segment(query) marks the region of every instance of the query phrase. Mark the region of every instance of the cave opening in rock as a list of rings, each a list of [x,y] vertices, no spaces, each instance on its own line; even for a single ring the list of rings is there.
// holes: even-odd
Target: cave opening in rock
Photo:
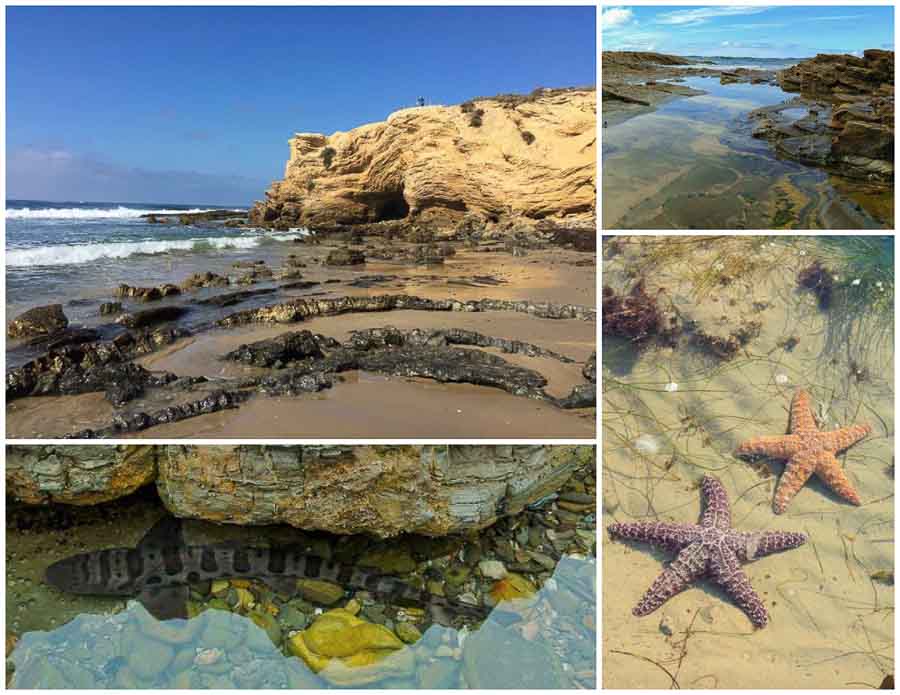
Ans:
[[[382,199],[376,204],[375,209],[377,221],[396,220],[400,220],[404,219],[409,215],[410,208],[401,190],[396,192],[385,192]]]

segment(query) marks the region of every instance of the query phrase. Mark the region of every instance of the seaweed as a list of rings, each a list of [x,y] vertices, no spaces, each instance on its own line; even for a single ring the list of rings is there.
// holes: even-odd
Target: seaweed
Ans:
[[[759,321],[743,322],[740,327],[727,336],[717,336],[709,334],[701,330],[695,330],[691,338],[691,343],[696,346],[709,352],[722,360],[732,360],[742,348],[759,335],[762,325]]]
[[[797,283],[800,288],[812,291],[817,298],[819,309],[826,312],[831,306],[834,287],[833,272],[823,266],[819,260],[815,260],[808,266],[799,272],[797,278]]]
[[[677,332],[677,320],[673,317],[666,319],[661,311],[656,297],[646,293],[645,282],[642,278],[632,288],[628,294],[618,294],[609,286],[603,287],[602,320],[603,334],[625,338],[629,340],[638,347],[644,347],[653,339],[671,339]]]

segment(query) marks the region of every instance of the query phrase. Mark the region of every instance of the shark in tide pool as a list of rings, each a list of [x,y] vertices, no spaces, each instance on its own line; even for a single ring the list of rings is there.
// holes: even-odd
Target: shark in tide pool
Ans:
[[[365,590],[393,603],[438,608],[475,620],[486,619],[489,609],[457,602],[419,590],[396,578],[313,556],[300,546],[268,547],[253,547],[234,542],[189,546],[185,541],[181,521],[173,517],[163,517],[142,539],[135,548],[114,548],[74,555],[54,563],[47,568],[45,576],[47,583],[64,592],[76,594],[135,597],[158,619],[186,618],[190,584],[210,580],[236,578],[258,579],[280,593],[291,595],[297,591],[297,578],[327,580],[349,589]]]

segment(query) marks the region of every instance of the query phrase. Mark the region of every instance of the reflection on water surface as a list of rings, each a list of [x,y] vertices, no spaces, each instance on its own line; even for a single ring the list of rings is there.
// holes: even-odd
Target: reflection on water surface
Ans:
[[[449,688],[565,688],[590,685],[580,680],[587,664],[593,665],[596,646],[593,628],[595,562],[567,555],[557,565],[550,580],[532,597],[501,602],[481,625],[459,630],[432,623],[413,644],[405,644],[396,634],[412,641],[417,635],[408,628],[388,629],[358,616],[364,601],[352,600],[343,608],[319,610],[304,629],[284,630],[281,613],[291,613],[289,602],[275,616],[265,610],[244,616],[206,606],[195,618],[158,621],[137,601],[129,601],[126,610],[110,615],[83,614],[56,630],[25,632],[10,657],[15,669],[11,684],[15,688],[306,688],[352,687]]]

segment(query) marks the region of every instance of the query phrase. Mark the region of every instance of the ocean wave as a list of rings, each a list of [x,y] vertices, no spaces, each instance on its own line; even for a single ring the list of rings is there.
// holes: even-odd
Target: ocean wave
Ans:
[[[119,206],[115,208],[15,208],[6,210],[6,219],[135,219],[145,214],[168,215],[174,215],[190,213],[200,213],[223,208],[198,208],[178,210],[174,209],[138,209]],[[244,210],[235,209],[236,213]]]
[[[251,249],[269,241],[290,241],[296,238],[300,238],[303,234],[282,234],[269,236],[213,237],[176,240],[156,240],[43,246],[31,248],[8,250],[6,254],[6,267],[61,266],[88,263],[103,259],[121,259],[136,255],[151,255],[182,251],[198,251],[218,249]]]

